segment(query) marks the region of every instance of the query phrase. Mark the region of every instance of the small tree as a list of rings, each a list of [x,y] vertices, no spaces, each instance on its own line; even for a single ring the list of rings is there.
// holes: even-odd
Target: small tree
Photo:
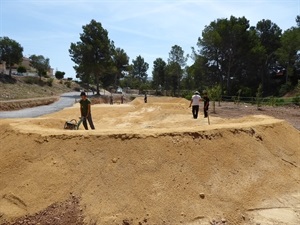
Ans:
[[[27,69],[23,66],[19,66],[17,69],[18,74],[19,73],[23,73],[22,74],[27,72]]]
[[[186,56],[185,57],[183,49],[180,46],[176,45],[172,46],[170,53],[169,51],[168,65],[171,65],[172,71],[172,72],[171,76],[177,80],[172,82],[174,94],[175,97],[175,92],[177,89],[177,93],[179,97],[181,95],[180,91],[181,87],[181,81],[183,73],[183,69],[186,65],[187,59],[188,59],[188,55]]]
[[[114,87],[116,90],[119,85],[120,87],[120,79],[124,78],[124,73],[128,72],[128,68],[129,58],[125,51],[124,50],[120,48],[116,48],[113,55],[113,63],[114,67],[113,69],[115,74],[114,81]]]
[[[259,84],[259,86],[256,93],[256,99],[257,109],[259,110],[262,103],[263,88],[262,84]]]
[[[242,89],[239,89],[237,92],[237,96],[232,97],[234,98],[234,104],[237,104],[239,107],[240,102],[240,98],[242,91]]]
[[[110,41],[108,35],[108,31],[103,28],[101,23],[91,19],[91,22],[83,27],[83,32],[80,36],[80,41],[71,44],[69,51],[72,60],[76,65],[73,67],[76,71],[78,79],[79,78],[83,81],[89,81],[91,76],[92,81],[96,84],[97,91],[97,95],[100,95],[100,82],[104,75],[108,71],[112,64],[112,57],[114,49],[114,43]],[[109,75],[115,78],[112,74]]]
[[[41,77],[46,75],[48,70],[50,69],[49,60],[49,58],[44,58],[44,56],[40,55],[32,55],[29,57],[31,66],[35,68],[37,71],[40,78],[41,80]]]
[[[144,83],[146,83],[147,79],[148,76],[147,71],[149,67],[149,64],[143,60],[145,59],[140,55],[136,57],[136,60],[132,60],[133,65],[132,66],[132,73],[135,79],[136,78],[138,80],[140,85]]]
[[[221,86],[219,85],[215,85],[217,86],[214,86],[210,89],[208,91],[208,95],[210,99],[212,102],[213,109],[213,113],[216,113],[215,108],[215,101],[219,101],[219,106],[220,104],[222,92]]]
[[[0,60],[4,61],[7,63],[5,64],[9,66],[9,74],[11,77],[11,70],[13,65],[18,63],[21,62],[23,56],[22,51],[23,53],[23,47],[17,42],[7,37],[0,37]]]
[[[60,71],[56,71],[55,76],[58,80],[59,78],[59,80],[64,78],[65,72]]]

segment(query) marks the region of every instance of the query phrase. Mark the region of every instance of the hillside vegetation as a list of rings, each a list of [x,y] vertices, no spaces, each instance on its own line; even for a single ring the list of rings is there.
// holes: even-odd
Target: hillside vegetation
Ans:
[[[10,77],[7,75],[0,75],[0,101],[4,101],[22,99],[34,98],[47,97],[51,97],[60,95],[60,94],[76,90],[79,90],[79,86],[76,82],[72,81],[62,80],[58,80],[54,78],[44,78],[40,79],[39,77],[19,76],[14,76]]]

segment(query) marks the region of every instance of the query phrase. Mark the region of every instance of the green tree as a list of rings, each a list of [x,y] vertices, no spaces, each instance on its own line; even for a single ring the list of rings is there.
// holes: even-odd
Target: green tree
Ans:
[[[215,71],[213,74],[218,74],[222,90],[224,85],[228,94],[234,93],[234,84],[240,81],[242,75],[245,69],[245,62],[248,58],[248,53],[252,47],[250,42],[249,25],[249,21],[245,17],[237,18],[231,15],[230,19],[219,19],[210,23],[210,25],[205,27],[204,31],[202,33],[202,38],[199,38],[197,43],[200,50],[200,55],[203,55],[208,61],[207,65]]]
[[[38,75],[40,78],[40,80],[42,76],[46,76],[47,75],[47,71],[49,71],[50,67],[50,62],[49,58],[45,58],[44,56],[40,55],[32,55],[29,57],[30,61],[30,65],[37,70]]]
[[[17,72],[22,74],[27,72],[27,70],[24,66],[20,66],[17,68]]]
[[[182,70],[180,66],[177,62],[169,62],[166,67],[166,90],[170,90],[172,91],[172,95],[174,96],[178,95],[176,94],[176,90],[179,95],[179,87],[178,89],[179,84],[179,80],[180,76],[178,74],[183,71]]]
[[[248,90],[247,93],[251,92],[255,94],[258,84],[262,82],[262,72],[264,69],[265,58],[266,52],[265,48],[262,45],[255,29],[255,27],[251,27],[249,33],[249,39],[248,41],[251,48],[246,52],[247,56],[247,58],[242,62],[244,65],[244,69],[239,77],[239,85],[236,90],[243,89],[244,91],[246,86]]]
[[[172,82],[174,94],[175,95],[176,89],[179,97],[180,95],[180,84],[183,74],[183,70],[186,65],[187,60],[188,56],[189,55],[185,56],[184,53],[183,49],[179,46],[177,45],[173,45],[169,54],[168,62],[169,66],[169,76],[173,77],[172,78]],[[176,79],[176,80],[174,79],[175,77]]]
[[[134,79],[137,79],[140,84],[145,83],[146,83],[148,75],[147,76],[147,71],[149,67],[149,65],[148,63],[144,61],[144,57],[143,59],[140,55],[136,57],[136,60],[132,60],[133,65],[132,66],[132,74]]]
[[[112,57],[114,50],[114,45],[108,37],[108,32],[102,27],[101,23],[91,20],[91,22],[83,27],[83,33],[80,34],[80,40],[76,43],[71,43],[69,51],[72,61],[76,64],[74,68],[77,73],[77,77],[84,81],[88,81],[92,80],[96,83],[97,95],[100,95],[100,79],[102,75],[112,68]]]
[[[263,45],[265,55],[264,56],[264,61],[262,65],[261,66],[262,70],[261,71],[261,79],[262,87],[264,88],[263,92],[266,94],[274,94],[272,93],[276,88],[277,84],[273,82],[273,86],[272,83],[270,71],[275,70],[273,69],[277,70],[277,64],[278,58],[275,53],[276,53],[277,49],[281,47],[280,37],[281,37],[282,30],[274,23],[270,20],[262,20],[257,23],[256,28],[257,35],[260,41],[261,45],[262,47]]]
[[[258,89],[257,87],[256,98],[257,109],[259,109],[261,107],[263,98],[263,89],[262,84],[259,84]]]
[[[152,80],[152,85],[154,89],[161,91],[165,89],[166,73],[166,62],[161,58],[157,58],[153,63]]]
[[[0,37],[0,60],[5,61],[7,66],[9,66],[9,76],[11,76],[11,74],[12,66],[15,64],[19,64],[21,61],[23,57],[23,47],[17,42],[7,37]]]
[[[133,65],[129,64],[130,65],[126,65],[126,71],[125,69],[122,73],[123,79],[120,80],[120,86],[123,87],[128,87],[132,88],[134,87],[133,82],[134,84],[133,80],[133,76],[132,73],[133,69]]]
[[[222,96],[222,92],[221,85],[218,84],[218,85],[213,86],[212,88],[208,89],[208,95],[210,99],[212,102],[213,113],[216,113],[215,108],[215,102],[218,101],[220,105],[221,98]]]
[[[183,79],[185,87],[190,90],[199,90],[204,89],[205,86],[210,86],[216,83],[219,83],[219,78],[209,66],[207,66],[208,60],[204,57],[200,55],[196,55],[193,57],[195,61],[194,62],[190,67],[187,67],[187,76]]]
[[[65,72],[60,71],[56,71],[55,73],[55,77],[58,79],[63,79],[65,74]]]
[[[173,47],[172,45],[171,51],[169,53],[168,63],[173,62],[175,62],[179,64],[181,68],[185,67],[187,61],[188,55],[186,56],[185,57],[183,49],[180,46],[176,45],[174,45]]]
[[[286,79],[285,83],[291,82],[292,86],[296,86],[298,83],[298,81],[300,73],[300,51],[299,53],[300,47],[300,28],[298,24],[298,27],[293,27],[285,31],[281,37],[280,42],[281,40],[281,47],[277,49],[276,54],[277,55],[279,59],[279,63],[284,66],[286,70],[285,73]],[[300,17],[297,18],[300,20]]]
[[[116,48],[113,55],[114,68],[115,75],[114,86],[116,89],[118,85],[119,87],[119,82],[121,78],[123,78],[125,73],[128,72],[128,68],[129,58],[125,51],[124,50],[120,48]]]

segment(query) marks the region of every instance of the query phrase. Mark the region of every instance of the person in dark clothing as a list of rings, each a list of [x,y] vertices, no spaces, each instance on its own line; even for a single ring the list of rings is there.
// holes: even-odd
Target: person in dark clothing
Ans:
[[[113,95],[111,93],[110,100],[110,104],[113,105]]]
[[[81,92],[80,97],[81,95],[81,100],[79,101],[80,105],[80,110],[82,122],[85,129],[85,130],[89,130],[88,129],[87,121],[88,121],[91,128],[92,129],[94,130],[95,128],[92,120],[91,109],[91,102],[87,97],[85,92]]]
[[[145,92],[144,99],[144,103],[147,103],[147,92]]]
[[[204,91],[203,94],[203,98],[204,106],[203,111],[204,109],[204,118],[207,118],[208,116],[209,102],[210,100],[209,99],[206,91]]]

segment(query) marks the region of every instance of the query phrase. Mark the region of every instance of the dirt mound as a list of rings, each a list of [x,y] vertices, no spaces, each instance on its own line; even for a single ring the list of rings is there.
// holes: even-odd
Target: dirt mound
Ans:
[[[34,119],[8,119],[0,120],[1,147],[0,153],[0,224],[12,222],[20,217],[45,214],[51,205],[60,203],[67,209],[66,203],[71,196],[79,201],[79,208],[73,208],[79,222],[83,215],[85,224],[149,224],[217,224],[217,222],[225,224],[286,224],[295,225],[300,223],[300,163],[300,132],[285,121],[262,115],[249,116],[236,119],[223,119],[219,117],[211,116],[211,125],[202,117],[197,120],[192,119],[188,101],[182,99],[170,98],[148,99],[148,104],[143,104],[143,98],[137,98],[132,104],[116,105],[93,105],[92,112],[96,130],[86,131],[82,129],[76,131],[62,130],[64,121],[78,117],[79,110],[77,105],[53,114]],[[84,224],[83,223],[54,222],[51,224]],[[57,221],[64,221],[59,218],[65,216],[53,214]],[[47,224],[44,219],[40,224]]]
[[[21,109],[34,107],[52,104],[60,98],[57,96],[54,97],[48,97],[42,98],[28,99],[16,100],[4,101],[0,101],[0,111],[8,111],[17,110]]]

